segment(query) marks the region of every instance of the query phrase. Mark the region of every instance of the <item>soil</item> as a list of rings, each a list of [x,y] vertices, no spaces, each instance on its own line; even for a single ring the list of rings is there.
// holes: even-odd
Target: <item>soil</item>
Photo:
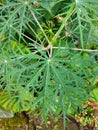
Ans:
[[[13,117],[12,118],[0,119],[0,130],[64,130],[63,120],[61,117],[58,121],[57,118],[54,117],[54,119],[47,119],[47,124],[43,123],[43,122],[40,116],[38,117],[35,116],[35,114],[32,114],[28,115],[27,113],[23,112],[19,114],[17,114]],[[91,128],[87,126],[79,128],[79,125],[78,127],[77,122],[76,124],[72,118],[71,117],[71,122],[70,119],[68,122],[67,120],[66,126],[66,130],[96,130],[93,128]],[[98,114],[98,111],[95,112]]]
[[[1,119],[0,120],[0,130],[64,130],[63,123],[63,119],[59,119],[58,122],[54,117],[54,120],[49,120],[48,118],[47,122],[47,126],[44,122],[43,124],[41,117],[37,117],[37,118],[33,115],[35,114],[33,114],[29,116],[24,113],[20,113],[22,114],[16,114],[13,118]],[[77,125],[70,122],[69,124],[67,123],[68,124],[66,128],[66,130],[78,130],[77,126],[75,126]]]

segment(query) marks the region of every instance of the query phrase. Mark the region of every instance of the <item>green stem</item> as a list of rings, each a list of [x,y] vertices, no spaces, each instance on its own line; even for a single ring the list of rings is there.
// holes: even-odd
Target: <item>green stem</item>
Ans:
[[[31,9],[30,10],[30,11],[33,17],[41,30],[44,35],[46,39],[49,44],[50,46],[51,44],[51,43],[48,38],[43,29],[41,25],[37,19],[35,15]]]
[[[67,13],[66,17],[63,19],[62,24],[59,29],[54,36],[52,40],[53,44],[55,42],[61,32],[65,25],[66,26],[67,25],[67,21],[73,13],[74,11],[75,4],[73,2],[70,8]]]
[[[84,48],[83,41],[83,36],[82,27],[81,20],[80,13],[82,13],[80,8],[79,8],[77,4],[76,5],[76,9],[78,21],[79,26],[80,38],[81,45],[82,49]]]

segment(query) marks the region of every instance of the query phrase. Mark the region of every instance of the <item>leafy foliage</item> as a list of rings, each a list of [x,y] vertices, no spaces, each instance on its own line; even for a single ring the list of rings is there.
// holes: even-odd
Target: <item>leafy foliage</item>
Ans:
[[[27,1],[21,0],[20,1],[16,0],[11,1],[9,0],[3,0],[0,4],[0,63],[0,89],[1,87],[0,105],[4,108],[15,112],[28,111],[26,110],[34,111],[40,108],[41,114],[44,118],[48,115],[55,114],[59,115],[60,114],[65,116],[68,113],[73,113],[81,103],[87,99],[91,90],[96,87],[97,83],[95,83],[95,80],[98,75],[98,64],[96,59],[95,59],[98,55],[98,51],[92,49],[97,49],[98,41],[97,32],[98,26],[96,25],[98,22],[98,4],[97,0],[75,0],[77,1],[69,0],[70,1],[58,0],[53,1],[47,0],[38,1],[31,0]],[[93,47],[96,45],[96,48]]]

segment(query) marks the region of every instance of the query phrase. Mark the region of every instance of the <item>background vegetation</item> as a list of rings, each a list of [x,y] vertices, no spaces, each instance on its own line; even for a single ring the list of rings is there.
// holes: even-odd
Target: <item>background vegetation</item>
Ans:
[[[33,111],[40,110],[39,113],[45,120],[47,116],[57,115],[58,118],[63,115],[64,119],[66,118],[66,114],[71,114],[77,111],[77,108],[86,100],[91,97],[94,99],[96,94],[94,96],[94,89],[98,87],[98,22],[98,0],[26,0],[2,0],[0,3],[0,96],[0,104],[4,109],[9,110],[16,112],[27,111]],[[95,100],[98,101],[97,95]]]

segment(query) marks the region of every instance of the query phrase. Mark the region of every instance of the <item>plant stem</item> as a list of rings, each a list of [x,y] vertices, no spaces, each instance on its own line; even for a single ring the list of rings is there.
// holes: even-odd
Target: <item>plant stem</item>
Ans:
[[[92,52],[97,52],[98,50],[92,50],[88,49],[76,48],[72,48],[60,47],[51,47],[54,49],[59,49],[57,48],[63,49],[67,49],[72,50],[79,51]]]
[[[73,2],[69,10],[68,11],[67,16],[63,19],[62,24],[54,36],[52,40],[53,44],[55,42],[62,30],[67,23],[67,21],[73,13],[74,11],[74,5]]]
[[[35,15],[31,9],[29,9],[36,22],[44,35],[46,39],[50,46],[51,44],[51,43],[48,38],[44,31],[44,30],[38,20]]]

